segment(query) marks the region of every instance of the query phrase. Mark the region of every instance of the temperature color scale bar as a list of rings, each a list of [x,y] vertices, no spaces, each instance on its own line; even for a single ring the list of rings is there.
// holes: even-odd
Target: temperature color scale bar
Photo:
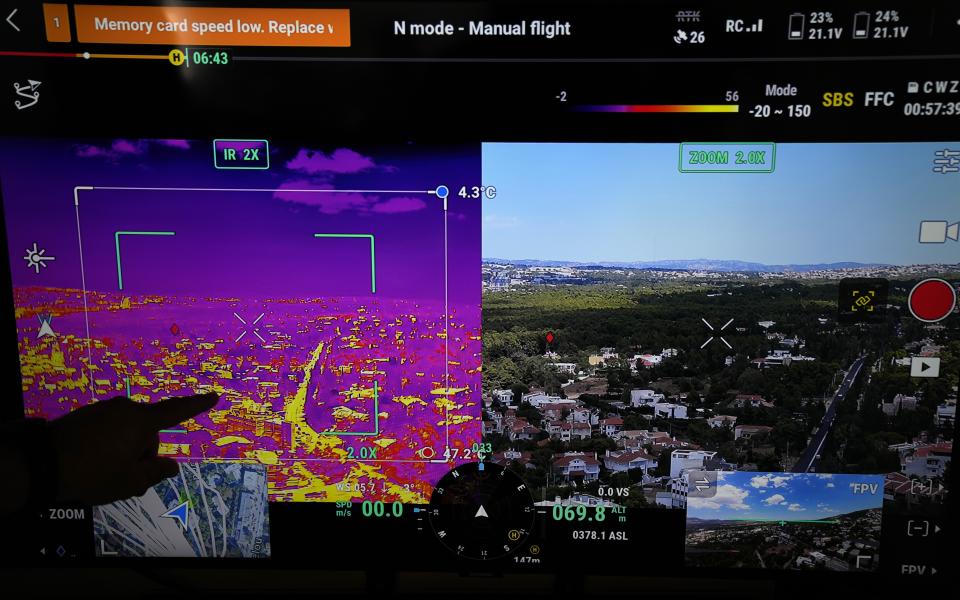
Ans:
[[[629,105],[577,105],[572,108],[576,112],[607,113],[739,113],[739,105],[733,104],[720,104],[716,105],[704,104],[689,105],[671,104],[631,104]]]

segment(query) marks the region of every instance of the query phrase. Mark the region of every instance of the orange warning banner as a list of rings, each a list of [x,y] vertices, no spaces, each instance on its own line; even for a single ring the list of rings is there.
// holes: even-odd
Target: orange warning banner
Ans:
[[[185,46],[281,46],[350,47],[350,18],[349,9],[228,8],[212,8],[165,6],[130,6],[76,5],[74,8],[78,41],[85,43],[180,45]]]

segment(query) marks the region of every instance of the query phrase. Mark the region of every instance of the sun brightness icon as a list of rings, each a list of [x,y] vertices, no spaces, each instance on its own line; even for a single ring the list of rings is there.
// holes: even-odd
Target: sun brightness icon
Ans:
[[[35,241],[32,248],[26,249],[26,256],[23,257],[27,264],[27,268],[33,268],[38,275],[42,266],[45,269],[47,266],[46,261],[55,261],[55,257],[45,255],[46,251],[45,249],[38,249],[38,245]]]

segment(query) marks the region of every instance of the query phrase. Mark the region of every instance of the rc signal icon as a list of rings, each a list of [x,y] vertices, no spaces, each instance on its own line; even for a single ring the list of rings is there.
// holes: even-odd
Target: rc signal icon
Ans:
[[[763,31],[763,19],[761,18],[750,24],[748,24],[742,19],[727,19],[725,23],[725,33],[759,33]]]

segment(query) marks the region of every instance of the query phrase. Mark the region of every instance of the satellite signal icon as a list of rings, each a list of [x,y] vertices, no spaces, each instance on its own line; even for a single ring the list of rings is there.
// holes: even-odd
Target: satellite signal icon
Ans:
[[[946,221],[921,221],[919,235],[919,243],[926,244],[932,244],[936,243],[940,244],[945,243],[947,239],[954,241],[960,240],[960,222],[949,223]]]

